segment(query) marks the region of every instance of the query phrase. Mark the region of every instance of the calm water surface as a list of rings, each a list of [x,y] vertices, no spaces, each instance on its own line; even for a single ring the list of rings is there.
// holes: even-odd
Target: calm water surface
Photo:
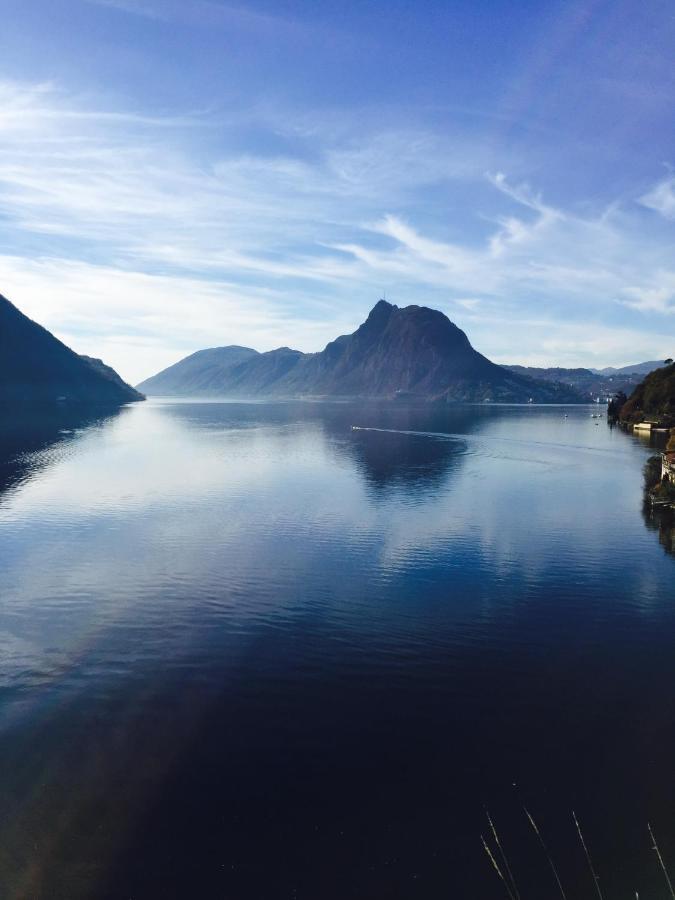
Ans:
[[[468,407],[439,411],[380,405],[142,403],[105,418],[4,422],[0,431],[0,894],[4,898],[225,898],[229,900],[383,898],[499,898],[505,895],[480,846],[487,805],[506,845],[523,900],[560,897],[521,808],[531,810],[555,857],[570,900],[596,897],[570,816],[575,809],[608,898],[667,898],[645,828],[649,819],[675,871],[675,562],[643,520],[641,468],[650,448],[591,417],[591,409]]]

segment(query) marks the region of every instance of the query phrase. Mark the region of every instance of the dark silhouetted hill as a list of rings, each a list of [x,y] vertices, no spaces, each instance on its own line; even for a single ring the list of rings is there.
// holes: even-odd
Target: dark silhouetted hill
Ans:
[[[51,404],[58,402],[112,406],[143,399],[143,395],[124,382],[115,371],[98,360],[78,355],[41,326],[29,319],[4,297],[0,296],[0,404],[7,406],[29,406]]]
[[[675,362],[653,371],[639,384],[623,406],[620,412],[620,419],[627,422],[654,421],[675,428]]]

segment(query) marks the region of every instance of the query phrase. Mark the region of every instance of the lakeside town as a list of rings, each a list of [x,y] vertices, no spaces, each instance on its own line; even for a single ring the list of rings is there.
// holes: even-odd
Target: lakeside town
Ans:
[[[623,429],[648,442],[657,452],[648,458],[644,467],[644,503],[643,514],[647,527],[658,530],[660,543],[668,553],[675,555],[675,365],[671,359],[667,359],[662,366],[646,376],[628,398],[624,392],[617,393],[608,404],[607,413],[610,424],[617,424]]]

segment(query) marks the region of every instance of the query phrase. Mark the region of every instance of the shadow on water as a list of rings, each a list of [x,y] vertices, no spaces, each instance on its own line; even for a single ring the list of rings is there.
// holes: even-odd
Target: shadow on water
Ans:
[[[78,437],[85,431],[112,421],[124,411],[119,408],[103,411],[99,408],[86,408],[51,407],[43,409],[9,410],[3,408],[0,412],[0,500],[13,489],[29,480],[49,465],[52,458],[49,451],[61,444],[66,445]]]
[[[671,507],[660,508],[654,507],[648,502],[645,502],[643,509],[643,516],[645,524],[648,529],[657,533],[659,541],[667,554],[675,556],[675,509]]]
[[[661,453],[666,447],[668,435],[661,432],[652,434],[631,433],[630,437],[651,450],[655,455],[648,459],[643,472],[644,482],[644,489],[642,515],[646,528],[650,531],[657,533],[659,542],[667,554],[675,557],[675,506],[652,504],[650,497],[650,488],[654,487],[660,478],[661,462]]]

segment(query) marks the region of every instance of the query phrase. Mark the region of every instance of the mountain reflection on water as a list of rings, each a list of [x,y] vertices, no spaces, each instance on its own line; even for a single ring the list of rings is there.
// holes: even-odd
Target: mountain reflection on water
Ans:
[[[0,891],[3,897],[84,897],[379,898],[502,897],[502,889],[480,846],[487,804],[507,846],[522,895],[546,900],[559,894],[522,812],[523,802],[534,814],[556,859],[569,897],[592,895],[570,813],[576,809],[607,896],[658,896],[663,886],[644,827],[651,820],[662,848],[675,848],[673,754],[675,744],[673,563],[641,521],[642,465],[650,449],[592,420],[588,408],[461,407],[438,409],[391,404],[162,402],[134,405],[109,418],[3,425],[0,508]]]

